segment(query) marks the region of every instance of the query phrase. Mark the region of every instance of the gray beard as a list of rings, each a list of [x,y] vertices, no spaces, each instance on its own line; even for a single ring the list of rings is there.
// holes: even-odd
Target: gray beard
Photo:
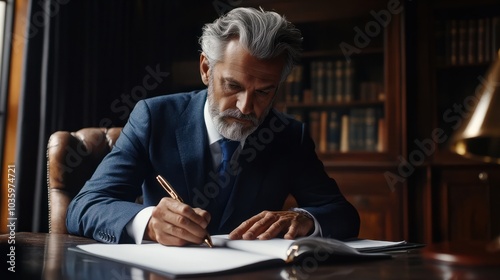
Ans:
[[[222,112],[218,108],[218,103],[214,100],[213,85],[211,80],[208,87],[208,93],[207,97],[209,112],[217,131],[224,137],[231,140],[236,141],[244,141],[248,136],[254,132],[263,121],[265,117],[268,113],[272,106],[272,102],[269,107],[268,107],[260,120],[254,115],[247,115],[243,114],[236,108],[232,109],[228,109]],[[253,127],[246,128],[242,123],[236,122],[228,123],[225,118],[228,117],[233,117],[241,119],[249,120],[253,123]]]

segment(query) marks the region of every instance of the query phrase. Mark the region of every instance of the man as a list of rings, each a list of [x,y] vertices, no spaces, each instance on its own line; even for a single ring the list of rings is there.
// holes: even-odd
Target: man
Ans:
[[[202,244],[207,233],[214,234],[228,233],[231,239],[267,239],[278,237],[291,239],[312,234],[341,239],[356,237],[359,230],[359,217],[357,211],[341,194],[334,180],[328,177],[315,153],[313,142],[303,124],[271,109],[279,87],[298,61],[302,39],[300,31],[278,14],[250,8],[237,8],[205,27],[201,38],[200,73],[207,90],[161,96],[138,102],[113,149],[104,159],[92,177],[70,204],[67,217],[67,228],[70,233],[87,236],[102,242],[121,243],[151,240],[167,245]],[[171,199],[155,179],[158,174],[170,182],[184,202]],[[300,208],[282,210],[283,204],[289,194],[294,196]],[[233,145],[236,152],[226,152],[226,145]],[[135,198],[143,195],[143,204],[134,203]],[[231,167],[221,172],[217,169],[223,165]]]

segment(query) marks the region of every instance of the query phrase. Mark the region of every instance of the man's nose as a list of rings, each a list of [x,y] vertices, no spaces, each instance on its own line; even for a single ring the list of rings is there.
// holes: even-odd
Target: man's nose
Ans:
[[[238,96],[236,107],[244,114],[248,114],[253,113],[253,99],[254,97],[252,92],[251,94],[248,90],[241,92]]]

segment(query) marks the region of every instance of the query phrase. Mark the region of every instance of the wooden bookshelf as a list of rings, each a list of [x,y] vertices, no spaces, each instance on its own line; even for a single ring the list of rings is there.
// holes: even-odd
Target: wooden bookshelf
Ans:
[[[292,73],[282,89],[281,98],[276,107],[306,123],[315,142],[317,151],[331,177],[335,178],[346,197],[355,205],[361,216],[361,237],[381,239],[405,239],[407,235],[407,193],[405,180],[389,184],[387,174],[398,174],[399,159],[404,153],[404,94],[404,62],[403,13],[390,14],[390,19],[386,26],[375,29],[365,45],[350,53],[360,33],[378,24],[373,15],[388,12],[388,1],[353,2],[311,1],[248,1],[256,6],[274,10],[286,15],[304,34],[304,51],[300,65]]]
[[[406,43],[411,46],[412,59],[407,61],[417,72],[407,80],[414,86],[409,92],[408,126],[416,128],[408,132],[408,152],[421,151],[426,155],[425,163],[419,166],[408,186],[420,203],[414,207],[422,211],[414,214],[412,218],[414,222],[410,231],[421,236],[413,236],[425,243],[465,240],[490,240],[500,234],[500,229],[497,225],[500,218],[500,210],[497,206],[500,196],[499,166],[466,159],[450,152],[448,148],[448,141],[457,129],[474,102],[476,91],[489,66],[495,57],[496,49],[500,48],[500,2],[485,0],[469,0],[455,1],[442,0],[438,1],[421,1],[409,4],[408,32],[416,34],[415,40]],[[414,142],[429,140],[436,131],[440,132],[442,141],[435,142],[423,149]],[[423,213],[422,217],[416,216]]]

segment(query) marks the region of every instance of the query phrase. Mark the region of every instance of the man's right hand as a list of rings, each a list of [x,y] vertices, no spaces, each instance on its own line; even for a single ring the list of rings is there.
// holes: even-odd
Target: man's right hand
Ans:
[[[207,233],[206,228],[209,223],[211,218],[208,212],[199,208],[192,208],[188,205],[168,197],[164,197],[153,210],[151,218],[148,222],[144,238],[150,240],[155,241],[163,245],[182,246],[189,244],[201,244],[204,240]]]

